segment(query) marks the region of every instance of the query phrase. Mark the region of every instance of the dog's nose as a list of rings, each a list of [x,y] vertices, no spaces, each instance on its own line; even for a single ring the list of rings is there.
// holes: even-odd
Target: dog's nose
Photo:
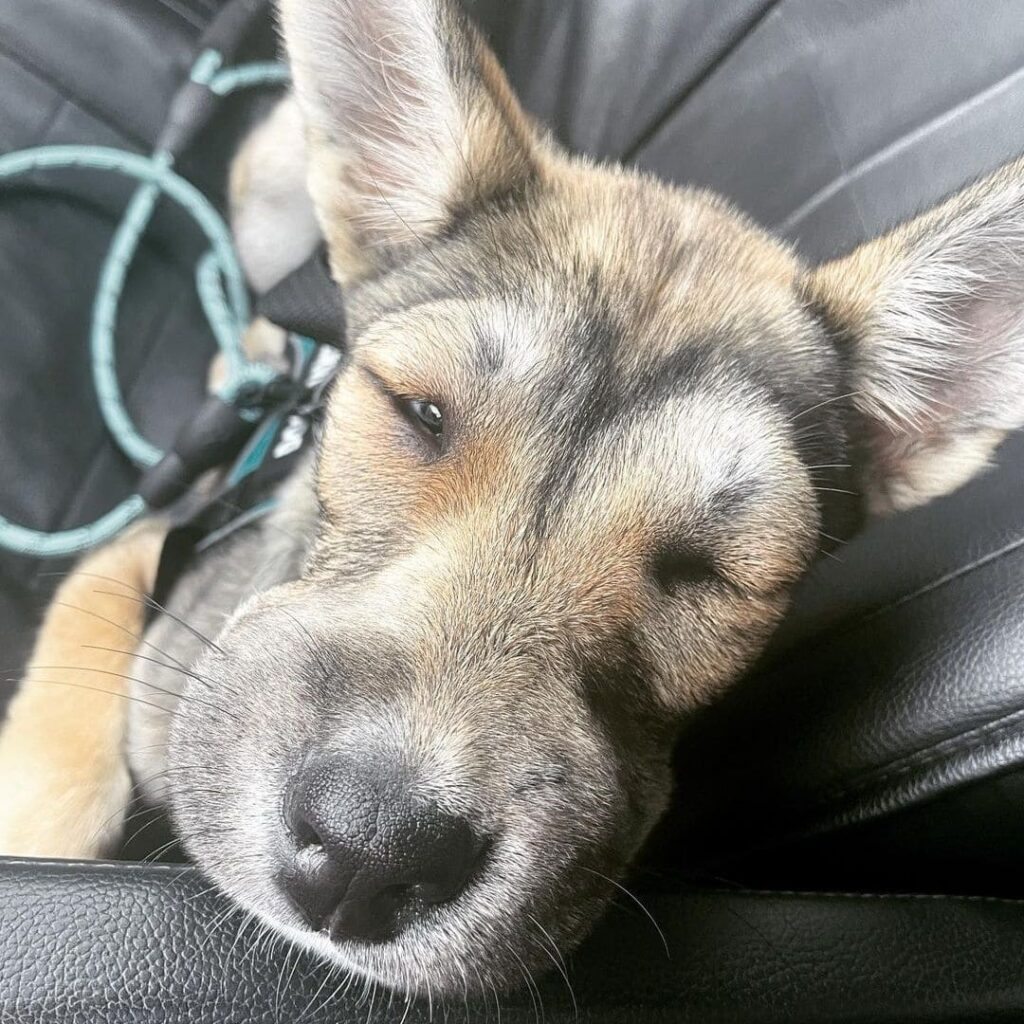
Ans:
[[[298,847],[293,866],[283,874],[286,889],[313,929],[329,931],[332,939],[377,942],[390,939],[433,906],[451,900],[464,888],[486,845],[465,819],[445,813],[434,804],[413,799],[399,771],[355,763],[352,759],[339,757],[306,768],[294,781],[286,797],[286,817]]]

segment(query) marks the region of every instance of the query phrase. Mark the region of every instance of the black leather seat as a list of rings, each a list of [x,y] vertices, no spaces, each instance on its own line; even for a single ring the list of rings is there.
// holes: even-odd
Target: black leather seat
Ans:
[[[576,998],[599,1021],[957,1021],[1024,1020],[1024,824],[1024,436],[1003,445],[998,467],[946,500],[873,526],[819,565],[802,587],[792,614],[756,672],[690,727],[679,752],[679,797],[636,880],[666,935],[672,959],[637,908],[623,906],[573,960]],[[717,188],[816,260],[846,250],[1024,150],[1024,23],[1017,0],[720,0],[476,0],[473,6],[528,107],[575,149],[634,162],[669,179]],[[0,861],[0,1018],[22,1021],[272,1021],[367,1019],[368,1005],[340,995],[324,1007],[323,973],[236,942],[239,920],[211,928],[224,905],[182,868]],[[131,490],[133,475],[103,433],[88,377],[85,330],[96,270],[125,193],[107,180],[51,175],[3,192],[0,201],[0,515],[49,528],[89,519]],[[8,0],[0,8],[0,151],[59,140],[148,148],[215,0]],[[122,372],[130,402],[153,439],[166,440],[197,401],[210,346],[192,291],[193,232],[165,212],[132,273],[120,327]],[[24,657],[54,569],[4,555],[0,561],[0,638],[11,674]],[[243,99],[226,105],[184,170],[210,194],[221,194],[225,159],[250,108]],[[551,981],[543,991],[548,1020],[572,1019],[567,994]],[[526,998],[502,1002],[502,1019],[534,1018]],[[792,890],[845,890],[853,896],[797,895]],[[376,1010],[381,1020],[400,1020],[404,1006]]]

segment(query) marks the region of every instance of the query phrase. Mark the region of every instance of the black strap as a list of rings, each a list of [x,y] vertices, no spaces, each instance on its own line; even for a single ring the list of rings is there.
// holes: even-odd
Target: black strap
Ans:
[[[322,244],[309,259],[274,286],[258,299],[257,312],[272,323],[289,331],[341,349],[345,344],[346,316],[341,288],[330,275],[325,248]]]
[[[207,85],[188,78],[183,82],[173,97],[155,148],[180,157],[210,120],[220,101]],[[196,51],[197,55],[208,50],[215,50],[227,61],[238,51],[254,25],[260,20],[269,17],[267,0],[229,0],[212,20],[200,39]]]
[[[322,411],[324,395],[344,356],[341,350],[332,345],[318,345],[305,336],[289,335],[290,374],[276,382],[284,398],[268,410],[260,423],[250,425],[245,438],[233,433],[232,437],[247,441],[222,482],[206,497],[186,490],[169,514],[173,524],[164,543],[153,595],[158,605],[165,604],[186,566],[197,556],[236,531],[254,523],[274,506],[273,495],[313,441],[315,426]],[[202,440],[215,432],[204,427],[197,432]],[[159,473],[155,483],[165,483]]]

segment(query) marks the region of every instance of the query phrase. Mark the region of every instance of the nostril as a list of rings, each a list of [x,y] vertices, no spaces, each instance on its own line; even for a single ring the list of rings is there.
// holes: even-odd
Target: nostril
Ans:
[[[324,849],[328,844],[328,838],[324,833],[329,821],[323,821],[317,805],[316,793],[301,781],[296,781],[287,791],[284,803],[283,814],[287,829],[296,847],[299,851],[311,848]]]
[[[451,885],[435,883],[420,883],[411,887],[411,895],[425,903],[434,905],[441,904],[451,901],[466,887],[463,883],[456,891]]]
[[[477,874],[489,848],[488,840],[475,834],[464,822],[459,821],[455,825],[448,840],[439,844],[433,855],[425,860],[422,866],[420,879],[410,887],[411,895],[424,903],[435,905],[449,902],[457,898]]]
[[[325,845],[323,839],[317,830],[308,822],[300,818],[291,824],[291,830],[299,850],[314,849],[324,850]]]

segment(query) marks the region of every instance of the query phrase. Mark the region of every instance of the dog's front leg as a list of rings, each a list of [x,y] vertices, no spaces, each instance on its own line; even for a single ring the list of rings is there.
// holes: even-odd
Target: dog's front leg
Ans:
[[[147,523],[86,558],[62,584],[45,616],[29,666],[0,733],[0,853],[9,855],[95,858],[109,851],[120,837],[131,788],[124,750],[129,672],[146,613],[145,597],[153,586],[164,530],[159,524]]]

